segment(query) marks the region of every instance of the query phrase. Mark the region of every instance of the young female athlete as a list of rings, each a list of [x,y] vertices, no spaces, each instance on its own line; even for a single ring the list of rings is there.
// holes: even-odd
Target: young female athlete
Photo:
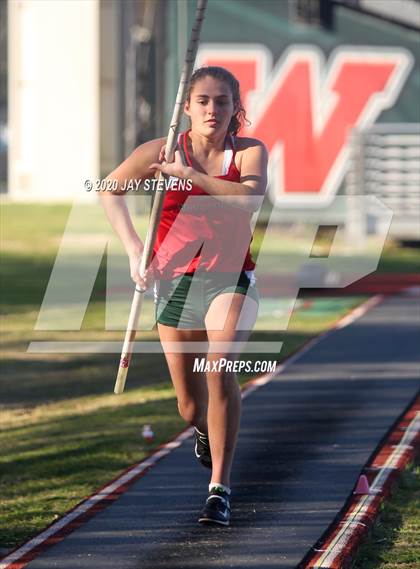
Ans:
[[[146,288],[156,277],[155,296],[158,330],[177,397],[179,412],[186,421],[195,427],[196,440],[195,453],[200,462],[211,469],[210,492],[198,521],[228,525],[230,520],[230,475],[240,422],[241,406],[240,390],[233,369],[233,362],[239,357],[234,345],[246,341],[257,317],[258,297],[253,270],[255,266],[248,249],[252,238],[250,226],[251,216],[260,206],[266,187],[267,153],[263,144],[255,139],[236,136],[245,117],[239,90],[239,83],[231,73],[221,67],[202,67],[193,73],[184,109],[191,122],[190,129],[179,136],[174,162],[162,162],[165,139],[157,139],[141,145],[107,177],[119,182],[120,189],[130,179],[152,179],[159,170],[175,181],[189,181],[190,191],[175,183],[166,193],[155,247],[152,268],[144,276],[138,274],[143,245],[132,224],[121,190],[113,193],[104,192],[101,197],[110,222],[125,246],[129,259],[132,279],[140,288]],[[191,346],[195,341],[202,347],[194,354],[190,349],[171,351],[174,342],[178,345]],[[202,356],[206,358],[206,370],[194,371],[194,361]]]

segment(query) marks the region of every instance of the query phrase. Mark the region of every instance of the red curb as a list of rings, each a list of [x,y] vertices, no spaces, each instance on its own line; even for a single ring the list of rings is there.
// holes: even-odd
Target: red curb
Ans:
[[[330,287],[324,288],[301,288],[299,292],[299,298],[304,298],[308,296],[312,296],[323,297],[327,296],[332,297],[353,295],[394,294],[398,294],[408,287],[420,287],[420,273],[380,273],[374,272],[364,277],[345,287],[339,288]],[[295,283],[295,277],[291,274],[282,274],[279,278],[279,275],[269,273],[258,275],[259,290],[262,296],[272,296],[276,297],[284,291],[285,293]]]
[[[191,429],[188,427],[160,445],[139,462],[125,469],[110,481],[106,483],[90,495],[86,497],[75,506],[29,539],[12,550],[0,559],[0,569],[23,569],[31,561],[37,557],[44,551],[53,545],[60,542],[68,535],[81,526],[98,513],[106,508],[114,502],[138,480],[142,477],[163,458],[170,452],[169,450],[160,456],[155,456],[164,451],[179,438],[184,436]],[[80,507],[97,497],[97,501],[93,504],[84,512],[80,514],[62,528],[57,530],[48,538],[42,540],[42,535],[62,520],[68,517]],[[137,474],[132,477],[126,482],[118,486],[112,492],[108,493],[101,497],[101,492],[135,469],[141,467],[145,462],[152,460],[151,464],[147,466]],[[22,555],[15,561],[6,562],[14,553],[40,538],[41,542],[33,547],[26,553]]]
[[[417,396],[379,444],[360,474],[366,475],[371,486],[375,480],[383,478],[383,482],[375,484],[376,494],[359,496],[351,494],[335,520],[299,566],[299,569],[348,569],[352,562],[362,542],[368,535],[379,515],[381,506],[391,494],[395,485],[405,468],[415,457],[418,453],[420,444],[420,426],[417,421],[420,411],[420,396]],[[405,445],[403,438],[410,439],[409,445]]]
[[[0,569],[23,569],[31,561],[51,546],[61,541],[69,534],[81,526],[96,514],[111,504],[133,484],[142,477],[165,456],[172,450],[172,444],[190,437],[188,431],[193,428],[188,427],[170,439],[160,445],[141,461],[129,467],[79,503],[60,518],[52,523],[35,535],[9,552],[0,559]],[[336,330],[349,325],[385,299],[383,296],[377,295],[351,309],[334,323],[325,331],[309,340],[295,352],[283,361],[276,369],[274,373],[250,379],[242,388],[242,398],[246,397],[256,389],[269,381],[302,355],[315,344],[321,341]],[[120,480],[126,475],[141,467],[141,471],[131,477],[125,482],[117,486],[112,492],[107,491],[102,497],[101,492]],[[66,521],[78,508],[82,508],[86,505],[86,510],[77,515],[73,520]],[[49,537],[43,537],[43,534],[63,522],[63,528],[57,528]],[[15,560],[9,559],[20,550],[24,549],[29,548],[26,553],[22,552]],[[89,505],[90,501],[95,503]],[[148,465],[143,467],[148,461]],[[340,565],[339,569],[343,569]]]

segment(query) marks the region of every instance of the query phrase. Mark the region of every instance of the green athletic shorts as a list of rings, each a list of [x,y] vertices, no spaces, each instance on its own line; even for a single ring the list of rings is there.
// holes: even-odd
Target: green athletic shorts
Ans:
[[[253,271],[244,271],[237,275],[233,275],[229,273],[200,272],[188,273],[172,280],[160,280],[155,285],[155,291],[156,321],[167,326],[186,329],[205,329],[204,321],[205,316],[212,301],[219,295],[225,293],[237,293],[252,297],[257,303],[259,299],[258,291],[255,285],[255,279]]]

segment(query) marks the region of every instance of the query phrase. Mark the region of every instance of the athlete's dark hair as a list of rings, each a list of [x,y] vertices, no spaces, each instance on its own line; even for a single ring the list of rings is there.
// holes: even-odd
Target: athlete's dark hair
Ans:
[[[196,83],[200,80],[208,76],[212,77],[228,84],[231,91],[234,105],[237,110],[232,117],[228,128],[228,132],[234,135],[236,135],[244,123],[251,124],[246,117],[246,113],[241,100],[239,81],[226,68],[215,66],[207,66],[196,69],[191,78],[187,95],[187,101],[189,102],[192,91]]]

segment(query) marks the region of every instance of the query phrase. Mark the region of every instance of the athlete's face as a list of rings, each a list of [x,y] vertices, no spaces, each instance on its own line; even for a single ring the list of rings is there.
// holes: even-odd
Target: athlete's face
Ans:
[[[226,133],[231,119],[235,111],[231,90],[229,86],[226,82],[216,79],[210,76],[207,76],[196,82],[190,95],[190,99],[185,105],[185,113],[190,117],[192,129],[199,132],[204,135],[209,135],[217,133]]]

